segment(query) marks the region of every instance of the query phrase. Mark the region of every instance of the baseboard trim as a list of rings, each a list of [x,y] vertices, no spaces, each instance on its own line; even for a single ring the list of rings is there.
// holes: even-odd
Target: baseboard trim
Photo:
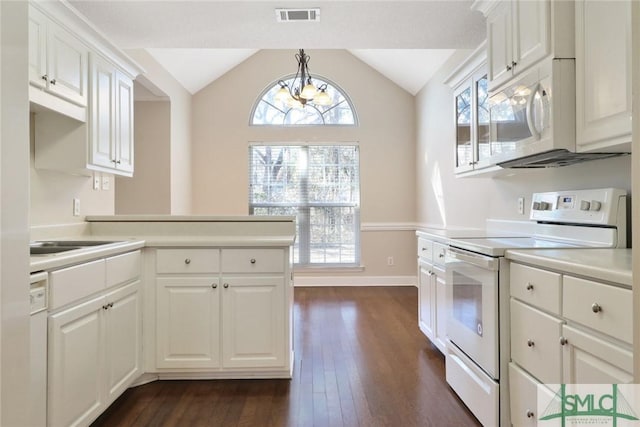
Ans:
[[[301,287],[338,286],[417,286],[417,276],[294,276],[294,287]]]

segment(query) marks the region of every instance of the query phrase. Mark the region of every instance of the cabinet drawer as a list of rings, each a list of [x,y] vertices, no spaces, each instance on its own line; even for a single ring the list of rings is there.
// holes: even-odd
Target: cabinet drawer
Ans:
[[[568,319],[579,323],[629,343],[632,343],[632,294],[631,290],[569,276],[564,276],[563,283],[563,316]]]
[[[51,272],[49,277],[50,295],[50,309],[55,309],[74,301],[85,297],[97,292],[104,290],[106,281],[105,259],[94,261]]]
[[[141,257],[140,251],[136,251],[112,257],[106,259],[106,286],[110,287],[137,279],[140,275]]]
[[[284,250],[280,249],[265,249],[260,248],[256,249],[222,249],[222,271],[225,273],[248,273],[259,272],[263,273],[284,272],[285,262]]]
[[[562,376],[561,364],[562,356],[561,346],[559,342],[562,330],[562,321],[511,298],[511,350],[512,360],[517,363],[537,378],[543,383],[551,383],[556,384],[561,382]]]
[[[202,273],[215,273],[219,272],[219,249],[209,249],[189,248],[187,249],[159,249],[156,253],[156,273],[189,273],[193,274]]]
[[[561,304],[561,275],[556,273],[515,263],[511,263],[510,268],[510,295],[534,306],[560,316]]]
[[[417,256],[431,261],[433,256],[433,242],[429,240],[422,238],[418,238]]]
[[[433,255],[432,253],[434,265],[435,264],[443,266],[444,266],[445,262],[446,253],[447,247],[448,246],[440,243],[434,242],[433,245]]]
[[[513,363],[509,363],[510,412],[512,425],[519,427],[531,426],[532,427],[536,426],[539,415],[537,414],[538,381],[533,377]],[[552,401],[554,394],[551,390],[544,388],[550,403]]]

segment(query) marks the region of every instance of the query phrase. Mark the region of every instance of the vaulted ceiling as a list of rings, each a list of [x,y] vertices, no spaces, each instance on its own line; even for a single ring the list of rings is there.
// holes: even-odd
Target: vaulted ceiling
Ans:
[[[227,1],[212,0],[198,1],[71,0],[70,3],[122,49],[145,48],[191,93],[196,92],[225,73],[260,49],[292,49],[292,66],[296,49],[346,49],[410,93],[416,94],[440,65],[457,49],[474,49],[485,38],[485,21],[481,13],[471,10],[471,0],[351,1],[316,0],[274,2],[270,0],[258,1],[231,0]],[[290,8],[320,7],[320,22],[276,22],[275,8]]]

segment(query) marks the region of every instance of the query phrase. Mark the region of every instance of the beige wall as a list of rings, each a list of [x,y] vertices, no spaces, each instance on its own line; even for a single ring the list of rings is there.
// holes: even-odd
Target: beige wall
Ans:
[[[166,171],[170,178],[170,191],[171,207],[170,213],[175,215],[190,214],[192,209],[191,204],[192,200],[191,187],[192,178],[191,173],[191,120],[192,116],[191,107],[192,98],[190,93],[183,87],[144,49],[132,49],[125,52],[145,69],[144,77],[168,96],[170,103],[170,117],[169,121],[170,133],[170,170]],[[123,200],[120,206],[124,209],[126,205]]]
[[[171,107],[169,101],[158,101],[148,102],[135,102],[134,110],[135,124],[134,136],[135,140],[135,178],[121,177],[116,178],[115,210],[117,214],[171,214],[171,158],[170,123]]]
[[[592,161],[567,167],[537,170],[514,170],[513,175],[499,178],[456,178],[453,171],[454,116],[452,89],[441,82],[468,56],[469,51],[458,51],[450,59],[418,94],[416,98],[416,113],[418,117],[416,158],[417,162],[417,221],[423,225],[455,227],[484,227],[486,218],[524,220],[528,218],[531,192],[586,188],[615,187],[631,190],[631,157]],[[518,196],[525,196],[526,215],[517,214],[517,200]]]
[[[72,175],[61,172],[38,169],[34,168],[34,125],[39,113],[31,113],[30,150],[30,225],[35,226],[65,224],[83,222],[86,215],[109,215],[114,213],[114,175],[96,172],[97,177],[108,176],[111,184],[109,190],[93,190],[93,177]],[[78,198],[80,202],[80,216],[73,216],[73,198]],[[61,115],[58,120],[72,120]]]
[[[360,146],[361,182],[361,220],[363,224],[372,223],[396,224],[415,221],[415,128],[414,97],[344,50],[314,50],[306,52],[311,56],[310,71],[333,81],[349,95],[355,107],[359,121],[359,127],[343,127],[335,126],[290,128],[249,126],[252,107],[260,93],[278,79],[295,71],[294,50],[262,50],[193,96],[193,213],[200,214],[243,215],[248,213],[248,143],[257,141],[274,142],[330,142],[334,141],[357,142]],[[361,275],[415,276],[415,236],[407,239],[407,232],[387,231],[364,231],[362,238],[362,260],[366,270]],[[389,268],[385,262],[388,256],[394,256],[397,265]]]

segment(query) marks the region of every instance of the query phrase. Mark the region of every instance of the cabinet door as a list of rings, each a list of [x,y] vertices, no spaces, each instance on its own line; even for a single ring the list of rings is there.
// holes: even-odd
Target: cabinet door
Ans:
[[[491,90],[512,77],[512,28],[511,5],[511,1],[503,1],[495,7],[487,17],[487,38],[488,60],[488,70],[489,86]]]
[[[105,301],[104,296],[86,302],[72,308],[50,316],[48,322],[48,425],[55,426],[86,425],[100,414],[104,406],[104,398],[102,378],[101,374],[104,370],[105,350],[103,346],[103,308]]]
[[[134,136],[133,131],[134,127],[133,116],[133,105],[134,101],[133,94],[133,81],[121,72],[116,72],[116,77],[115,88],[116,92],[115,113],[115,138],[116,168],[121,173],[132,174],[134,169]]]
[[[141,373],[141,307],[139,290],[141,281],[137,281],[106,295],[106,304],[109,308],[104,311],[106,332],[105,337],[105,344],[107,385],[107,405],[115,400]]]
[[[602,384],[624,384],[633,382],[633,354],[630,347],[619,345],[565,324],[562,329],[563,336],[566,340],[563,349],[563,383]]]
[[[514,72],[520,73],[528,67],[546,56],[550,51],[550,4],[549,0],[539,0],[535,1],[527,0],[512,1],[513,37],[513,54],[512,65],[514,68]]]
[[[87,106],[88,90],[87,69],[88,49],[81,41],[65,30],[51,23],[48,27],[47,48],[47,72],[49,79],[48,90],[57,95],[82,106]]]
[[[474,130],[472,123],[473,119],[473,88],[469,79],[454,92],[455,112],[456,139],[455,154],[455,172],[458,173],[473,170],[474,154],[473,150]]]
[[[593,1],[581,0],[576,2],[576,117],[578,150],[591,150],[602,149],[631,141],[631,1]]]
[[[47,83],[46,58],[46,31],[48,19],[40,12],[31,5],[29,11],[29,79],[31,85],[41,88],[45,88]]]
[[[447,311],[448,311],[446,295],[446,281],[445,270],[438,268],[434,269],[435,277],[433,275],[435,291],[435,344],[441,352],[445,353],[446,345],[446,335]]]
[[[91,83],[90,128],[89,141],[90,147],[89,151],[90,155],[89,164],[96,166],[113,169],[116,161],[116,154],[113,150],[114,146],[113,142],[115,138],[115,104],[114,100],[115,82],[115,67],[97,54],[91,54]]]
[[[285,309],[284,278],[280,276],[247,277],[243,276],[223,277],[222,304],[222,328],[223,368],[237,368],[284,367],[287,359],[286,351],[287,345],[285,326]]]
[[[433,310],[435,294],[432,278],[434,274],[432,265],[421,260],[419,263],[419,308],[418,306],[419,326],[420,330],[431,340],[435,339],[434,322],[434,314]]]
[[[157,312],[156,316],[157,358],[157,368],[213,368],[219,366],[219,329],[220,325],[219,312],[219,284],[217,276],[194,278],[184,277],[165,277],[157,279]]]

